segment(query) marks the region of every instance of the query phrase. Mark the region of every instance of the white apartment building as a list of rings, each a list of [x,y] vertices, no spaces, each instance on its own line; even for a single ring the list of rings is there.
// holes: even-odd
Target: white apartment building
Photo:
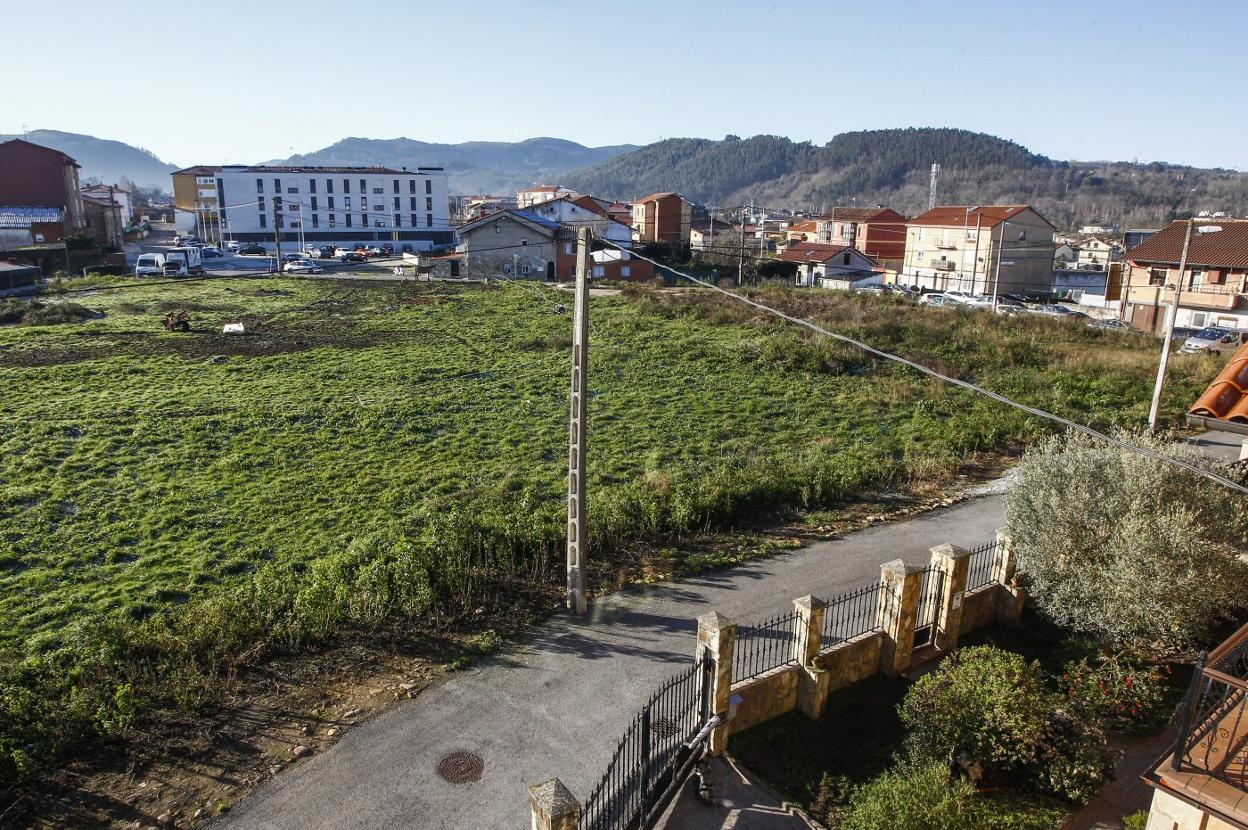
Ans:
[[[446,172],[441,167],[419,167],[414,170],[374,167],[256,166],[197,166],[172,173],[177,229],[198,231],[201,238],[273,244],[279,233],[283,245],[320,244],[345,246],[389,242],[399,249],[409,245],[415,251],[453,243]]]

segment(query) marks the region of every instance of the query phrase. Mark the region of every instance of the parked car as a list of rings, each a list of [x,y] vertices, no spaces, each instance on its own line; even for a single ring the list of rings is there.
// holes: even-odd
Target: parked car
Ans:
[[[972,303],[980,298],[980,295],[976,295],[971,293],[958,290],[951,290],[942,292],[944,296],[962,303]]]
[[[390,244],[382,244],[380,248],[381,253],[386,256],[392,256],[394,252],[394,247]]]
[[[283,268],[283,272],[294,273],[306,273],[317,274],[322,273],[324,269],[320,266],[314,263],[309,259],[296,259],[285,264]]]
[[[304,255],[300,253],[288,253],[281,256],[281,261],[283,264],[305,259]]]
[[[254,255],[266,256],[268,252],[264,247],[256,243],[252,243],[245,246],[241,249],[240,254],[249,256]]]
[[[919,299],[919,304],[937,307],[956,307],[964,305],[960,300],[942,293],[929,293],[924,295]]]
[[[1006,315],[1015,315],[1029,312],[1027,306],[1016,300],[1008,298],[1002,296],[998,296],[995,310],[997,314]]]
[[[238,253],[243,246],[240,242],[231,240],[226,245],[226,250],[227,250],[233,253]]]
[[[1180,351],[1184,353],[1209,353],[1224,354],[1236,351],[1248,341],[1248,331],[1221,327],[1206,327],[1185,340]]]
[[[1051,303],[1049,304],[1043,304],[1033,307],[1033,312],[1039,314],[1060,318],[1073,319],[1078,318],[1089,319],[1088,315],[1082,312],[1076,311],[1058,303]]]
[[[366,261],[365,255],[357,251],[348,251],[340,254],[339,259],[342,262],[361,262]]]
[[[1185,341],[1190,337],[1198,332],[1199,328],[1189,327],[1175,327],[1173,330],[1171,340],[1180,342]]]
[[[1099,329],[1134,332],[1137,331],[1124,321],[1118,319],[1111,318],[1107,319],[1099,319],[1090,321],[1087,325],[1090,327]]]
[[[135,276],[152,276],[162,274],[165,260],[165,255],[162,253],[144,253],[139,255],[136,261],[135,272]]]
[[[336,255],[336,249],[332,246],[321,246],[315,247],[310,251],[310,258],[316,259],[327,258],[325,259],[332,258]]]
[[[223,257],[224,255],[220,249],[214,246],[209,245],[201,246],[201,255],[205,258],[210,258]]]
[[[376,246],[372,246],[366,248],[363,252],[366,257],[372,258],[381,257],[383,253],[382,249]]]

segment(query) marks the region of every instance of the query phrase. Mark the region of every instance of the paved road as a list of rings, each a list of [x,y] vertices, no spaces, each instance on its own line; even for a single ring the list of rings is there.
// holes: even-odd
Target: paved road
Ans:
[[[593,602],[588,619],[557,618],[543,624],[518,651],[486,661],[347,733],[334,747],[266,782],[223,821],[220,827],[307,830],[318,828],[520,828],[528,826],[527,787],[556,776],[583,800],[604,770],[619,735],[652,690],[693,656],[697,616],[713,609],[745,624],[790,608],[791,599],[808,593],[829,596],[877,577],[880,562],[897,558],[926,563],[929,547],[945,542],[969,546],[988,540],[1003,520],[1003,501],[994,494],[896,524],[879,526],[766,560],[673,583],[624,591]],[[452,786],[436,775],[437,760],[454,750],[471,750],[485,757],[485,771],[479,783]]]

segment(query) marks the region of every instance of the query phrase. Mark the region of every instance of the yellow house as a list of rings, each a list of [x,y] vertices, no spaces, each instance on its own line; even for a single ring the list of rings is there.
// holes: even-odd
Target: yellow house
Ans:
[[[1049,292],[1052,282],[1052,265],[1055,251],[1054,226],[1029,205],[1003,206],[941,206],[924,213],[907,222],[905,254],[898,282],[936,291],[957,290],[973,294]]]

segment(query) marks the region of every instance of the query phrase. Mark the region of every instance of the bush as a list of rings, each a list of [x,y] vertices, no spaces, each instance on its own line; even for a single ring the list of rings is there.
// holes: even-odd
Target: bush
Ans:
[[[979,825],[973,823],[974,786],[966,780],[951,780],[948,766],[938,761],[891,770],[852,792],[841,826],[845,830],[968,830]]]
[[[1043,441],[1025,455],[1007,501],[1007,520],[1035,602],[1059,625],[1095,634],[1115,645],[1180,650],[1201,642],[1214,626],[1248,603],[1248,567],[1238,558],[1243,539],[1248,535],[1248,501],[1239,494],[1174,466],[1104,444],[1077,432]],[[1190,451],[1144,435],[1127,435],[1127,439],[1211,470],[1215,465]]]
[[[1073,708],[1097,718],[1111,730],[1141,734],[1152,734],[1168,719],[1166,687],[1171,668],[1136,663],[1117,655],[1097,657],[1092,663],[1085,659],[1067,664],[1060,679]]]

